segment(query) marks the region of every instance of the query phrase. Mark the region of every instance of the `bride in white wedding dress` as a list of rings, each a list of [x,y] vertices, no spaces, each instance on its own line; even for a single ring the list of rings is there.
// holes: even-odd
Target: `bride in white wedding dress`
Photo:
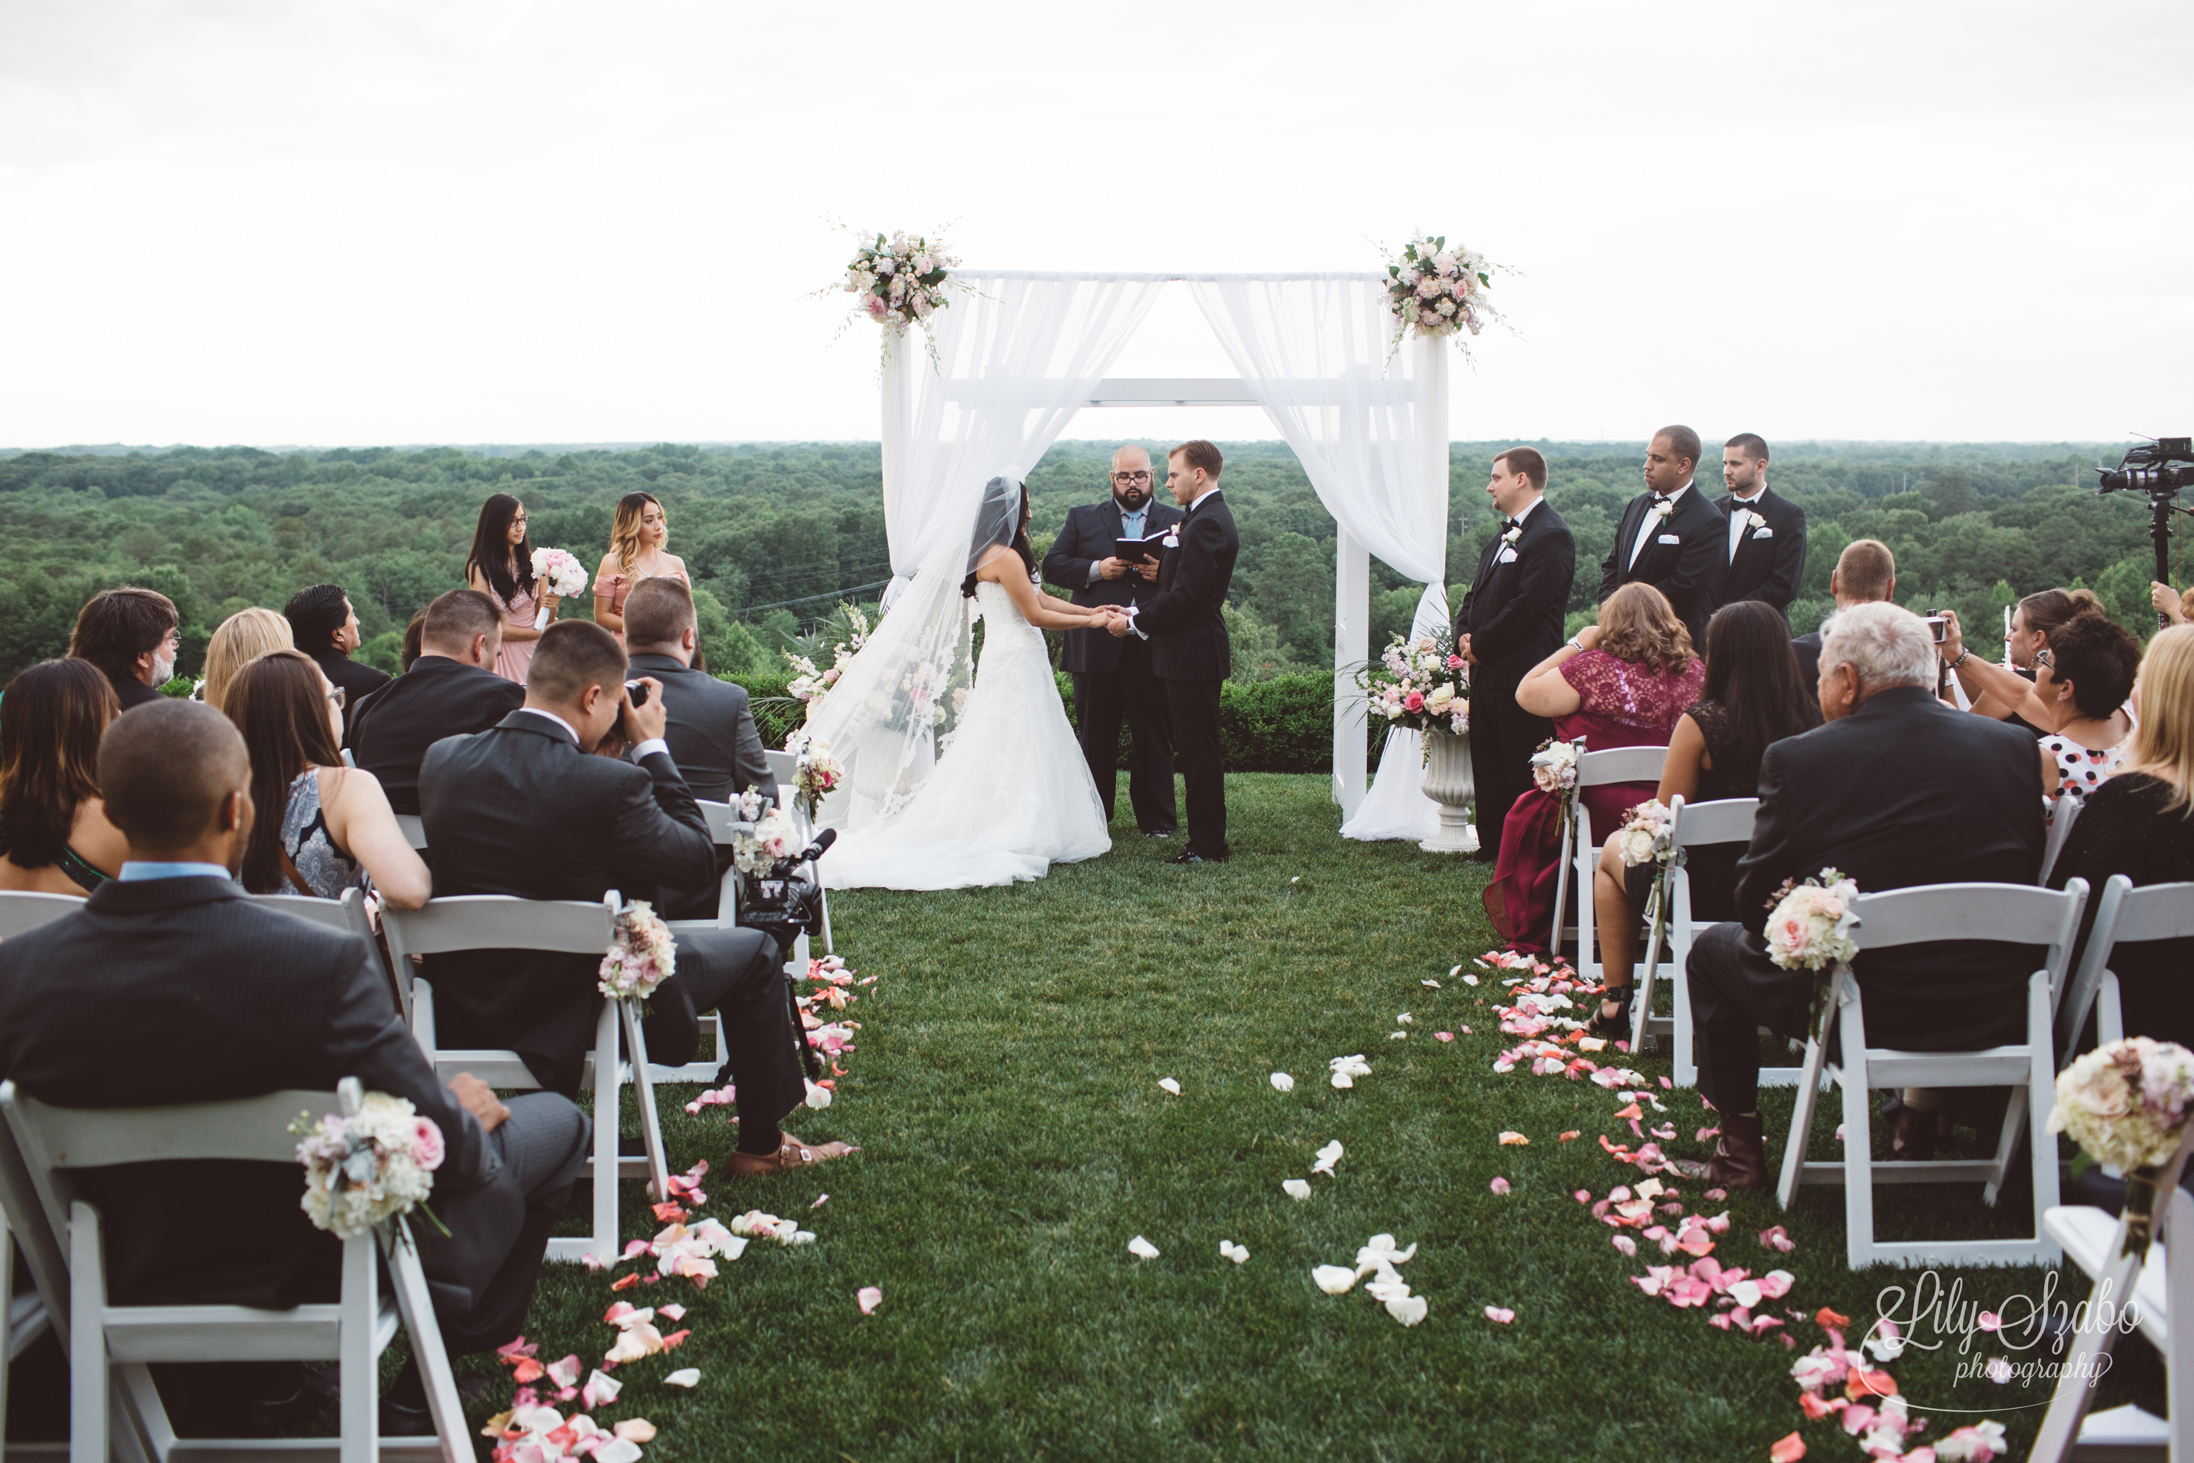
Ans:
[[[947,637],[913,635],[888,616],[810,722],[847,766],[847,796],[826,802],[821,821],[842,831],[818,869],[830,888],[932,890],[1003,884],[1043,877],[1051,864],[1095,857],[1111,848],[1102,803],[1064,711],[1040,628],[1105,628],[1115,610],[1079,607],[1037,591],[1026,531],[1030,515],[1025,487],[1001,476],[986,483],[959,593],[978,607],[985,632],[971,687],[955,688],[952,668],[965,651],[946,649]],[[939,602],[936,569],[924,568],[925,600],[909,594],[896,608],[909,617],[966,622],[964,603]],[[869,657],[906,669],[895,688]],[[832,707],[851,692],[858,704]]]

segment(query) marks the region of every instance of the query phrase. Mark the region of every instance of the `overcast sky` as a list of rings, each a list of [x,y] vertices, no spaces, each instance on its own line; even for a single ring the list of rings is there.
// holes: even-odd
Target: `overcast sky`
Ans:
[[[854,227],[948,230],[971,266],[1156,270],[1369,269],[1415,231],[1442,232],[1521,272],[1497,284],[1517,336],[1489,335],[1455,379],[1455,437],[1639,439],[1665,421],[1777,438],[2100,440],[2194,428],[2194,6],[2178,3],[1438,4],[1167,3],[911,5],[11,0],[0,3],[0,445],[874,439],[876,328],[838,331],[848,297],[808,298],[837,277]],[[1226,364],[1178,288],[1115,367],[1117,375],[1222,374]],[[1273,436],[1256,412],[1084,412],[1071,435]]]

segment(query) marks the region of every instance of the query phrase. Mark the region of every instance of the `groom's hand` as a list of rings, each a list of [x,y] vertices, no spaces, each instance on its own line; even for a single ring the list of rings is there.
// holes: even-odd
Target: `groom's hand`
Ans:
[[[1107,617],[1106,627],[1115,638],[1124,638],[1128,633],[1131,621],[1129,617],[1123,613],[1117,613]]]

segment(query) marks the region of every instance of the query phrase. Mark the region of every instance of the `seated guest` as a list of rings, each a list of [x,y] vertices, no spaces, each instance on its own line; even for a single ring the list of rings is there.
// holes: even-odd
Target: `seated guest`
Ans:
[[[226,713],[243,734],[250,759],[253,802],[261,812],[245,843],[240,879],[252,893],[293,893],[336,900],[349,887],[378,892],[385,903],[400,909],[420,908],[432,893],[429,871],[403,835],[373,772],[344,766],[339,749],[341,699],[309,657],[293,650],[273,652],[248,663],[231,683],[225,701]]]
[[[1862,893],[1951,882],[2032,883],[2038,873],[2044,838],[2039,767],[2029,735],[1989,719],[1959,712],[1934,698],[1936,647],[1922,618],[1891,604],[1861,604],[1836,614],[1825,631],[1817,696],[1827,725],[1768,746],[1761,763],[1758,810],[1750,843],[1737,868],[1736,921],[1714,925],[1695,942],[1687,967],[1688,990],[1702,1045],[1699,1087],[1720,1113],[1722,1138],[1709,1172],[1714,1185],[1760,1189],[1768,1184],[1757,1100],[1760,1026],[1792,1038],[1805,1036],[1816,979],[1810,972],[1784,970],[1769,961],[1761,932],[1778,887],[1834,867],[1852,878]],[[1976,942],[1920,944],[1862,953],[1852,964],[1865,1000],[1868,1040],[1886,1048],[1962,1052],[2025,1037],[2025,982],[2036,963],[2029,948]],[[1898,1139],[1909,1146],[1932,1138],[1935,1117],[1908,1106],[1897,1116]]]
[[[2008,722],[2038,737],[2047,733],[2053,714],[2035,693],[2033,683],[2039,655],[2052,647],[2061,629],[2078,617],[2106,615],[2094,592],[2084,589],[2050,589],[2026,596],[2015,606],[2006,648],[2012,667],[2008,669],[1972,652],[1964,643],[1962,625],[1954,612],[1950,612],[1940,655],[1965,690],[1973,713]],[[2113,745],[2132,730],[2130,718],[2118,710],[2112,716]]]
[[[2091,893],[2081,940],[2083,947],[2105,882],[2114,874],[2126,874],[2136,886],[2194,881],[2194,627],[2175,626],[2150,640],[2133,695],[2139,722],[2122,769],[2091,791],[2049,877],[2050,886],[2061,889],[2073,876],[2087,879]],[[2194,1046],[2194,992],[2187,979],[2194,966],[2194,938],[2119,945],[2110,956],[2110,967],[2119,977],[2125,1033]]]
[[[2058,628],[2049,647],[2036,651],[2033,695],[2046,714],[2040,746],[2046,791],[2057,798],[2082,798],[2119,770],[2132,743],[2116,724],[2131,691],[2141,660],[2141,646],[2126,629],[2102,615],[2078,616]]]
[[[333,684],[343,690],[349,703],[354,704],[392,679],[386,673],[350,659],[362,642],[358,619],[349,599],[340,586],[322,583],[295,593],[283,610],[292,627],[295,647],[310,657]]]
[[[331,1092],[343,1076],[410,1102],[441,1129],[446,1157],[435,1174],[431,1206],[451,1236],[422,1221],[412,1224],[445,1342],[453,1354],[487,1352],[521,1331],[552,1221],[560,1214],[587,1152],[589,1122],[566,1098],[539,1092],[500,1103],[483,1083],[461,1074],[444,1087],[397,1014],[377,957],[363,941],[251,904],[231,878],[255,818],[245,742],[221,712],[176,699],[115,720],[100,744],[97,779],[129,850],[117,880],[99,887],[82,910],[0,944],[0,1074],[39,1100],[64,1106],[147,1106],[232,1100],[289,1089]],[[280,1309],[338,1298],[342,1243],[311,1225],[299,1206],[295,1163],[206,1162],[79,1170],[74,1183],[103,1213],[109,1301],[119,1305],[230,1304]],[[392,1390],[382,1425],[429,1433],[419,1376],[408,1368]],[[226,1383],[268,1381],[268,1367],[177,1367],[176,1391],[202,1397]],[[301,1386],[302,1368],[289,1368],[279,1391],[232,1394],[239,1403],[283,1398]]]
[[[524,703],[523,686],[496,673],[502,629],[500,610],[486,594],[461,588],[441,595],[424,612],[418,657],[406,673],[365,698],[352,712],[349,741],[357,766],[374,773],[396,813],[419,813],[418,774],[429,746],[445,737],[476,733],[492,727]]]
[[[1677,721],[1655,797],[1665,806],[1677,795],[1689,803],[1752,797],[1757,793],[1761,758],[1769,745],[1822,724],[1816,697],[1798,681],[1797,658],[1780,613],[1764,601],[1738,601],[1722,607],[1710,620],[1703,696]],[[1638,927],[1656,871],[1652,863],[1626,868],[1621,860],[1619,832],[1608,834],[1594,877],[1594,895],[1603,977],[1608,993],[1591,1024],[1595,1035],[1628,1039]],[[1735,919],[1736,844],[1706,844],[1686,853],[1685,864],[1694,920]]]
[[[422,654],[424,626],[428,606],[415,611],[407,623],[401,641],[399,656],[401,673],[408,673]]]
[[[744,689],[706,674],[694,666],[698,648],[696,614],[690,589],[674,578],[641,580],[628,594],[624,614],[632,674],[653,676],[661,682],[667,719],[665,737],[674,761],[695,797],[725,803],[750,786],[775,798],[777,789]]]
[[[150,589],[126,587],[98,593],[81,608],[72,631],[68,654],[96,665],[108,678],[124,711],[161,699],[159,688],[174,678],[181,641],[177,611],[168,597]]]
[[[1530,715],[1552,718],[1555,740],[1587,739],[1587,751],[1638,746],[1665,747],[1684,709],[1698,700],[1705,674],[1685,627],[1657,588],[1641,582],[1619,586],[1600,606],[1597,625],[1587,627],[1524,676],[1515,693],[1516,704]],[[1505,946],[1524,951],[1543,951],[1553,917],[1561,836],[1561,800],[1533,784],[1513,804],[1504,826],[1494,879],[1485,892],[1484,904]],[[1631,808],[1654,795],[1654,782],[1604,785],[1585,790],[1582,803],[1591,813],[1590,836],[1599,838],[1619,827]]]
[[[1831,592],[1838,612],[1860,603],[1893,602],[1896,566],[1890,548],[1875,539],[1859,539],[1844,547],[1831,576]],[[1813,703],[1813,689],[1817,681],[1823,632],[1818,630],[1795,638],[1792,643],[1797,655],[1801,687],[1809,705]]]
[[[100,737],[121,710],[109,681],[95,666],[79,658],[44,661],[21,672],[0,696],[0,890],[82,895],[97,889],[118,871],[127,848],[123,836],[107,818],[95,771]]]
[[[232,615],[217,627],[209,640],[198,699],[218,710],[222,707],[221,699],[238,670],[251,659],[274,650],[295,648],[289,620],[266,608],[252,607]]]
[[[661,887],[695,888],[713,877],[715,853],[706,823],[663,740],[666,723],[660,680],[641,678],[651,694],[636,708],[625,691],[626,655],[612,635],[588,621],[558,621],[543,632],[529,668],[525,706],[485,733],[442,740],[428,750],[420,777],[421,812],[443,895],[497,894],[540,900],[599,900],[611,888],[632,899],[654,899]],[[691,1061],[699,1045],[698,1012],[718,1010],[737,1096],[740,1136],[729,1166],[735,1175],[795,1169],[852,1151],[842,1144],[809,1145],[777,1127],[806,1094],[781,951],[757,929],[679,931],[675,972],[652,996],[644,1028],[652,1060],[673,1065]],[[439,1036],[448,1047],[513,1048],[547,1089],[575,1094],[601,1006],[597,954],[565,955],[506,950],[427,956],[424,973],[435,982]],[[638,766],[618,759],[630,741]]]

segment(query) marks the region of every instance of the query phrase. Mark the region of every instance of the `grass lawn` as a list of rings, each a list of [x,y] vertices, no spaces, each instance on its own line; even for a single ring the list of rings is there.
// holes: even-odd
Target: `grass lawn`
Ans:
[[[1799,1428],[1815,1459],[1861,1456],[1834,1421],[1803,1423],[1788,1367],[1823,1334],[1793,1321],[1797,1348],[1722,1331],[1629,1285],[1649,1258],[1623,1258],[1573,1194],[1638,1180],[1595,1141],[1634,1142],[1610,1092],[1589,1083],[1493,1072],[1496,979],[1470,990],[1447,971],[1493,943],[1478,897],[1490,869],[1398,845],[1343,842],[1322,776],[1241,775],[1229,779],[1234,857],[1226,866],[1171,868],[1123,822],[1111,855],[1008,890],[833,896],[840,953],[876,982],[850,1014],[866,1023],[833,1107],[795,1120],[803,1137],[858,1141],[862,1153],[799,1178],[707,1183],[710,1216],[767,1208],[818,1232],[809,1248],[755,1244],[703,1293],[675,1281],[624,1292],[635,1304],[686,1303],[690,1341],[619,1371],[626,1389],[601,1422],[645,1415],[660,1427],[650,1459],[840,1460],[1322,1458],[1765,1459],[1771,1442]],[[1831,1307],[1867,1326],[1881,1290],[1915,1275],[1845,1270],[1840,1190],[1810,1190],[1794,1215],[1779,1215],[1771,1195],[1733,1195],[1716,1257],[1728,1266],[1790,1269],[1797,1283],[1776,1310]],[[2036,1358],[2001,1342],[1966,1352],[1930,1331],[1891,1371],[1928,1421],[1914,1446],[1985,1415],[2006,1422],[2021,1453],[2049,1387],[1954,1379],[1959,1361],[1987,1353]],[[612,1340],[610,1277],[559,1266],[546,1274],[528,1331],[542,1355],[598,1361]],[[1375,1231],[1420,1248],[1403,1273],[1431,1314],[1406,1330],[1360,1289],[1332,1298],[1311,1283],[1313,1265],[1346,1264]],[[1916,1218],[1964,1234],[2003,1224],[1963,1190],[1889,1192],[1885,1233],[1910,1232]],[[688,1118],[676,1088],[664,1110],[675,1169],[729,1151],[722,1108]],[[2040,1271],[1965,1271],[1966,1302],[2041,1295]],[[2134,1396],[2161,1411],[2155,1367],[2130,1355],[2104,1384],[2102,1405]],[[1704,1157],[1698,1096],[1665,1093],[1679,1156]],[[1304,1203],[1281,1192],[1333,1138],[1347,1153]],[[1363,1052],[1373,1071],[1345,1093],[1327,1083],[1328,1059]],[[1754,1235],[1787,1221],[1797,1252],[1773,1257]],[[650,1233],[636,1185],[627,1187],[627,1237]],[[1771,1150],[1787,1128],[1787,1093],[1766,1114]],[[854,1292],[874,1284],[886,1294],[874,1317],[859,1315]],[[690,1394],[659,1380],[684,1365],[703,1372]],[[1676,1181],[1687,1206],[1712,1214],[1696,1182]],[[1140,1233],[1163,1253],[1137,1261],[1126,1247]],[[1668,1070],[1665,1053],[1630,1060],[1651,1077]],[[1246,1265],[1221,1259],[1221,1240],[1247,1245]],[[1527,1133],[1530,1147],[1497,1147],[1499,1129]],[[1828,1150],[1835,1117],[1823,1111],[1816,1151]],[[1275,1069],[1298,1079],[1286,1096],[1267,1083]],[[1488,1321],[1487,1305],[1514,1308],[1512,1326]]]

